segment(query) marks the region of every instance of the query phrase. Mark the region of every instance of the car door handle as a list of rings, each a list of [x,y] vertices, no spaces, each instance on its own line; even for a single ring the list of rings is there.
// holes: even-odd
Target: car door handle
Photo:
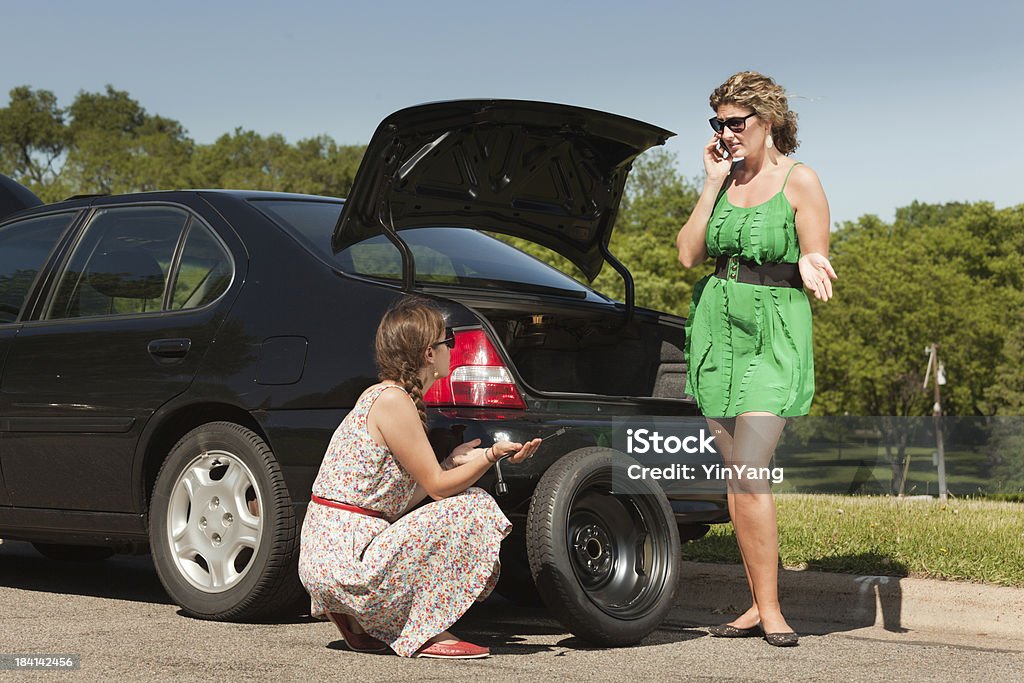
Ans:
[[[191,345],[191,340],[187,338],[178,338],[174,339],[158,339],[149,342],[147,349],[152,356],[159,358],[167,359],[184,358],[187,354]]]

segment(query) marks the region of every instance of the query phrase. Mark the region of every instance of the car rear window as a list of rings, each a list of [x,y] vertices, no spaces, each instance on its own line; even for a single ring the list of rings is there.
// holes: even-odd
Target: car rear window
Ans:
[[[563,273],[535,258],[495,238],[473,229],[452,227],[402,229],[400,235],[413,252],[418,282],[485,288],[539,292],[603,301],[607,299]],[[400,251],[383,235],[364,240],[336,254],[331,249],[331,237],[342,207],[342,203],[301,200],[260,200],[250,200],[262,212],[293,235],[311,251],[344,272],[386,280],[401,280],[402,263]]]

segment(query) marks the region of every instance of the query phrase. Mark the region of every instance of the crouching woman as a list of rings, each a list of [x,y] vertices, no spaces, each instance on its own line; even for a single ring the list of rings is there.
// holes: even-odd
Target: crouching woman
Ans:
[[[507,456],[513,464],[532,456],[541,443],[539,438],[523,444],[501,441],[482,449],[477,439],[459,446],[439,464],[428,441],[423,396],[434,381],[448,374],[450,353],[455,343],[441,313],[428,300],[410,296],[400,299],[384,316],[376,334],[376,355],[380,382],[368,388],[335,431],[312,489],[313,496],[302,527],[299,575],[311,599],[311,615],[328,618],[336,625],[350,648],[359,651],[383,651],[389,648],[403,657],[474,658],[489,656],[488,649],[461,640],[447,631],[475,601],[485,599],[497,582],[500,543],[512,527],[491,496],[473,485],[498,459]],[[410,512],[428,494],[435,501]]]

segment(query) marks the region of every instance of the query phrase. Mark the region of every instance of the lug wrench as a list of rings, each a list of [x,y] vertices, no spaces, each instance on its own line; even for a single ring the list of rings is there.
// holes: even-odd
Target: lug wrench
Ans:
[[[498,459],[494,464],[496,480],[495,491],[496,495],[503,496],[508,493],[508,486],[504,480],[501,469],[501,461],[514,454],[508,454]],[[542,442],[549,440],[566,433],[567,427],[562,427],[549,435],[542,438]]]

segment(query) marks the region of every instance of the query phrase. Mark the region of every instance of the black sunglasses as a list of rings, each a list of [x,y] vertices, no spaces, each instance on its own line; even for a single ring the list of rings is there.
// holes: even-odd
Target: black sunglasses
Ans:
[[[743,117],[735,117],[724,120],[721,120],[716,117],[709,118],[709,122],[711,126],[716,133],[721,133],[727,126],[733,133],[739,133],[745,131],[746,119],[756,115],[756,112]]]
[[[442,340],[431,345],[432,348],[442,344],[446,345],[449,349],[454,350],[456,343],[455,339],[454,334],[451,328],[447,327],[445,329],[445,338]]]

